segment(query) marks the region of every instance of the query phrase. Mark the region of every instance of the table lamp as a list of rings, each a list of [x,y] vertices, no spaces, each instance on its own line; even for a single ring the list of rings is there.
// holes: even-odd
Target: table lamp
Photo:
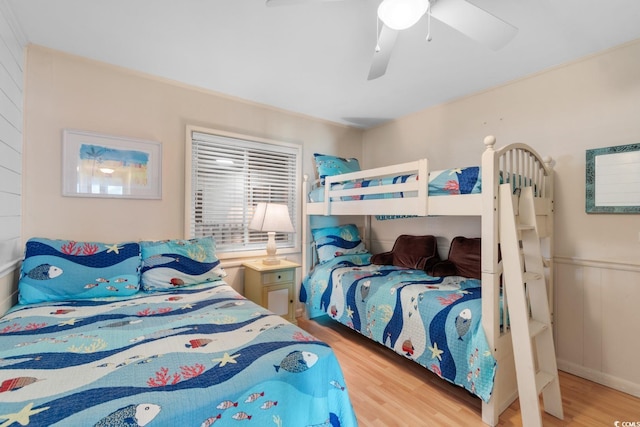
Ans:
[[[291,222],[287,205],[271,203],[258,203],[253,217],[249,225],[249,229],[258,231],[267,232],[268,238],[266,249],[267,253],[267,258],[263,260],[263,264],[270,265],[275,265],[280,264],[280,260],[276,258],[276,247],[275,236],[276,232],[287,233],[291,233],[295,231]]]

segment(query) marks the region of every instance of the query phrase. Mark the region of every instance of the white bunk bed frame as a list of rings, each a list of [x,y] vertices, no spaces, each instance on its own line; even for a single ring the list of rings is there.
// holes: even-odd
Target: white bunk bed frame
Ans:
[[[502,263],[499,259],[499,193],[500,175],[503,182],[510,182],[516,188],[534,186],[535,204],[538,226],[544,248],[551,309],[553,306],[552,266],[553,252],[553,173],[550,157],[543,158],[526,144],[516,143],[495,149],[496,137],[488,136],[483,140],[486,148],[482,156],[482,192],[477,194],[446,196],[429,196],[428,189],[429,164],[427,159],[339,175],[325,178],[324,197],[323,202],[308,202],[308,176],[304,175],[303,190],[303,217],[302,250],[303,274],[310,272],[310,257],[313,253],[308,239],[309,233],[308,215],[356,215],[481,216],[482,257],[482,322],[489,345],[498,364],[492,397],[488,403],[482,402],[482,421],[494,427],[498,422],[499,416],[517,397],[517,387],[510,330],[499,325],[506,325],[507,301],[503,301],[503,320],[500,314],[500,304],[502,284]],[[342,190],[331,190],[331,184],[348,181],[418,173],[418,180],[412,182]],[[342,201],[339,197],[398,192],[415,192],[415,197]],[[513,203],[516,208],[519,191],[515,191]]]

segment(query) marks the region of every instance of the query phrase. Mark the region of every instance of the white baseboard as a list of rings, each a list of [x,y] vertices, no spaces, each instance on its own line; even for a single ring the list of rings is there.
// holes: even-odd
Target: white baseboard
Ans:
[[[576,364],[558,359],[557,361],[558,369],[563,371],[589,380],[601,384],[637,397],[640,397],[640,384],[634,383],[624,379],[617,377]]]

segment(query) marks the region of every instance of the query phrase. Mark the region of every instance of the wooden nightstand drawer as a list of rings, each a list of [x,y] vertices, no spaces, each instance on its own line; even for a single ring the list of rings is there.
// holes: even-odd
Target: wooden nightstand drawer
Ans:
[[[275,284],[279,283],[292,282],[294,279],[294,270],[282,270],[284,271],[266,272],[262,273],[262,284]]]

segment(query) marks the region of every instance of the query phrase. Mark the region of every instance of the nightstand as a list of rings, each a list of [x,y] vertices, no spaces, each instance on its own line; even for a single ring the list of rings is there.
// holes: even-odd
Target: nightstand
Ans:
[[[251,300],[273,312],[281,316],[290,322],[296,324],[294,305],[295,282],[296,270],[300,265],[291,261],[281,260],[281,263],[276,265],[267,265],[262,263],[262,259],[253,261],[243,262],[244,270],[244,292],[246,297]]]

